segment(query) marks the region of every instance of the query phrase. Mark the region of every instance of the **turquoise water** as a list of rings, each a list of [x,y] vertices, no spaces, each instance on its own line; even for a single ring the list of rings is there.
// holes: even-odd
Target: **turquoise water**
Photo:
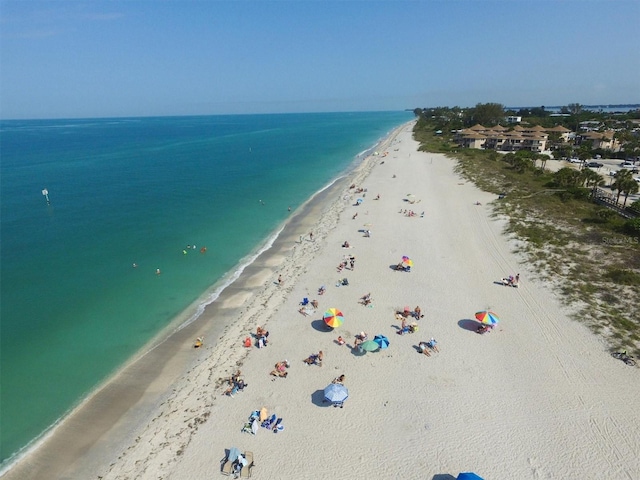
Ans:
[[[1,154],[0,173],[1,200],[0,307],[1,412],[0,461],[5,462],[45,431],[154,336],[221,279],[231,273],[285,221],[289,213],[346,170],[358,156],[395,127],[413,118],[411,112],[347,113],[29,121],[3,121],[0,125]],[[48,188],[50,205],[41,192]]]

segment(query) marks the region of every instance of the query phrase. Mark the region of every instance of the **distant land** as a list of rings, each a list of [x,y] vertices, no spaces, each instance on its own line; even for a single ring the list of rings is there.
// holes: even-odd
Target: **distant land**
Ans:
[[[597,105],[581,105],[583,110],[598,111],[602,110],[615,111],[625,111],[632,110],[640,108],[640,104],[601,104]],[[521,109],[539,108],[541,106],[529,106],[525,107],[505,107],[505,110],[513,110],[517,111]],[[559,106],[544,106],[545,110],[560,110],[567,105],[561,105]]]

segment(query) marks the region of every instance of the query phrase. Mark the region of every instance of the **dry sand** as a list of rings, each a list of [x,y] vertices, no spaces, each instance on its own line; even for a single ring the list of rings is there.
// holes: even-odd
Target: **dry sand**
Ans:
[[[102,415],[111,404],[103,390],[66,422],[48,442],[9,473],[8,478],[195,479],[218,478],[224,450],[233,446],[254,452],[253,477],[261,479],[300,478],[418,478],[447,480],[464,471],[475,471],[486,479],[640,479],[640,429],[638,371],[610,357],[605,344],[580,324],[571,320],[552,288],[528,280],[527,266],[519,263],[518,242],[502,235],[503,221],[491,217],[492,195],[481,192],[454,173],[455,162],[441,155],[418,152],[408,124],[397,130],[380,149],[389,155],[368,158],[349,178],[322,193],[296,216],[271,249],[259,258],[202,318],[143,357],[148,369],[134,364],[117,376],[111,401],[120,408]],[[263,407],[283,418],[284,430],[276,434],[261,427],[255,436],[240,432],[250,412]],[[361,356],[334,341],[341,334],[350,346],[359,331],[388,336],[390,348]],[[395,310],[420,305],[424,315],[417,333],[398,336]],[[322,403],[322,389],[342,373],[350,394],[342,409]],[[502,322],[490,334],[476,335],[474,312],[489,308],[499,313]],[[220,381],[239,367],[249,387],[232,397],[224,396]],[[245,349],[241,342],[260,325],[270,330],[269,347]],[[329,307],[341,308],[346,318],[344,325],[331,332],[322,327],[321,314]],[[432,336],[438,340],[440,351],[427,358],[414,347]],[[302,298],[318,299],[320,309],[308,317],[297,312]],[[268,376],[276,362],[286,359],[291,363],[287,379]],[[416,261],[410,274],[390,269],[404,254]],[[521,273],[519,289],[496,285],[502,276]],[[336,266],[346,254],[356,256],[355,269],[337,273]],[[301,360],[322,349],[324,356],[323,366],[307,366]],[[359,195],[347,188],[350,182],[367,189],[362,206],[352,206]],[[87,418],[102,418],[104,426],[96,431],[85,431]],[[205,347],[194,351],[190,345],[196,336],[205,333]],[[357,300],[371,291],[373,307],[361,306]],[[117,392],[131,391],[137,383],[138,392],[119,402]],[[334,286],[341,277],[349,278],[349,286]],[[412,208],[418,215],[410,218],[399,211]],[[419,201],[412,205],[405,201],[409,192]],[[318,286],[326,284],[326,294],[317,296]],[[366,239],[360,230],[370,228],[372,237]],[[283,286],[275,285],[279,273],[285,279]],[[340,248],[347,239],[353,248]],[[166,359],[166,369],[156,367]]]

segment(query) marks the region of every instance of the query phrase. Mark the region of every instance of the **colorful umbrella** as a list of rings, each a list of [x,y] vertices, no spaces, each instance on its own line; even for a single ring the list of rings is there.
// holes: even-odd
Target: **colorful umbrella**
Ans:
[[[373,341],[382,349],[386,349],[389,345],[389,341],[387,337],[383,335],[376,335]]]
[[[413,267],[413,261],[407,256],[403,256],[402,259],[402,263],[406,264],[404,265],[406,266]]]
[[[327,401],[335,403],[343,402],[347,399],[349,395],[348,390],[344,385],[338,383],[334,384],[333,383],[324,388],[324,397]]]
[[[370,352],[380,349],[380,345],[373,340],[370,340],[363,342],[360,346],[361,349],[365,351]]]
[[[330,308],[324,313],[323,318],[324,321],[329,327],[334,328],[339,327],[344,321],[343,313],[335,308]]]
[[[484,324],[491,325],[496,325],[499,321],[497,314],[491,311],[479,311],[481,312],[476,312],[475,316],[477,320]]]

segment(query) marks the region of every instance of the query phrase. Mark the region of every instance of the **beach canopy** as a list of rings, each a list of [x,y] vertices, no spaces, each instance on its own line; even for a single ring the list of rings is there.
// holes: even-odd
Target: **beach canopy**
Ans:
[[[402,258],[402,262],[405,266],[412,267],[413,267],[413,261],[407,256],[403,256]]]
[[[376,335],[373,340],[379,347],[379,348],[384,349],[388,347],[389,345],[389,341],[387,337],[383,335]]]
[[[476,312],[475,317],[477,320],[484,324],[490,325],[494,325],[499,322],[499,318],[496,313],[487,310],[483,311]]]
[[[338,383],[334,384],[333,383],[324,388],[324,397],[327,401],[335,403],[344,401],[349,397],[348,389],[343,385]]]
[[[456,480],[483,480],[483,478],[472,472],[464,472],[459,474]]]
[[[373,340],[369,340],[360,344],[360,348],[365,351],[369,352],[377,350],[380,348],[380,345]]]
[[[339,310],[335,308],[330,308],[324,313],[323,318],[325,324],[332,328],[335,328],[343,324],[344,320],[343,313]]]

